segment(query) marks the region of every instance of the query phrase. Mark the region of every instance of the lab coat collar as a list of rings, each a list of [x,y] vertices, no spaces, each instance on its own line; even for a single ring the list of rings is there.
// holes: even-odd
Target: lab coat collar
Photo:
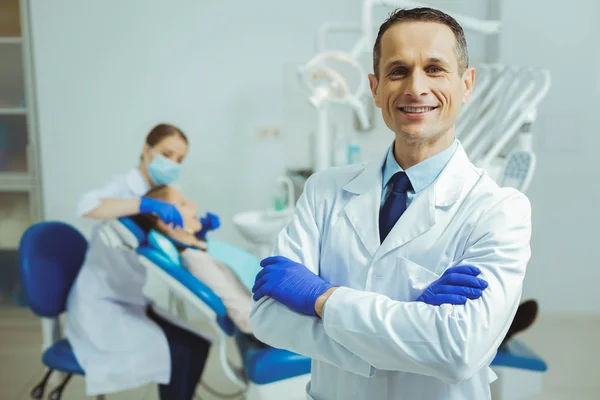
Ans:
[[[467,156],[461,143],[459,142],[456,151],[444,169],[433,183],[425,189],[434,189],[434,204],[439,207],[445,207],[450,206],[456,202],[462,192],[464,184],[464,169],[470,165],[470,161]],[[374,161],[367,164],[361,173],[343,187],[345,191],[358,195],[361,195],[368,191],[372,191],[375,184],[381,188],[382,184],[382,166],[386,162],[387,152],[386,154]]]
[[[385,163],[387,156],[387,151],[386,154],[376,160],[366,164],[363,170],[353,179],[343,187],[344,190],[354,194],[361,195],[376,185],[381,187],[383,177],[382,174],[382,167]]]
[[[379,258],[393,249],[403,245],[429,230],[436,222],[436,207],[443,208],[451,206],[460,198],[465,182],[465,169],[469,168],[470,162],[463,148],[460,144],[452,158],[442,172],[435,181],[416,196],[401,218],[401,223],[396,224],[384,242],[380,244],[379,235],[379,215],[382,187],[382,167],[385,157],[366,165],[363,171],[351,181],[344,186],[344,190],[357,195],[349,201],[345,208],[345,212],[361,241],[372,256]]]

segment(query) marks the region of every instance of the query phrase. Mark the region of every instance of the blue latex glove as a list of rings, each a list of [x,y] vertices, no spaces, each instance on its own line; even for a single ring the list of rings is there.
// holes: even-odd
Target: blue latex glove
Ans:
[[[196,234],[197,238],[205,240],[206,234],[210,231],[218,229],[220,226],[220,221],[219,217],[215,214],[207,212],[206,216],[199,219],[200,220],[202,227],[200,231]]]
[[[483,291],[489,286],[485,280],[475,277],[482,272],[476,267],[470,266],[456,266],[447,269],[438,279],[428,286],[417,300],[432,305],[450,304],[459,305],[465,304],[468,299],[474,300],[480,298]]]
[[[317,298],[327,290],[334,286],[316,275],[305,266],[282,256],[276,256],[263,259],[260,264],[263,269],[257,274],[254,286],[252,290],[256,301],[265,296],[270,297],[298,313],[312,316],[316,316],[314,308]]]
[[[156,214],[161,220],[167,224],[171,224],[175,228],[183,228],[183,223],[182,216],[174,205],[170,203],[147,197],[142,197],[141,199],[139,211],[143,214]]]

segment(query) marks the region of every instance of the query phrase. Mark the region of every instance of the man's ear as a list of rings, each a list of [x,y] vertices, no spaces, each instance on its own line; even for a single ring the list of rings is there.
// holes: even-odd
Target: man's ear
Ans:
[[[465,104],[468,102],[473,90],[475,82],[475,67],[468,67],[463,74],[462,79],[464,95],[463,96],[462,103]]]
[[[378,94],[378,81],[377,77],[373,74],[369,74],[368,76],[369,80],[369,83],[371,91],[375,104],[378,108],[382,108],[381,107]]]

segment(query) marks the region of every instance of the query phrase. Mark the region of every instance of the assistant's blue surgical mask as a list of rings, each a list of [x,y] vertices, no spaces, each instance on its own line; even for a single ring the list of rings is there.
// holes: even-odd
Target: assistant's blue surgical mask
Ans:
[[[181,165],[169,159],[161,154],[155,154],[151,162],[148,167],[149,178],[157,185],[166,185],[170,184],[178,179],[180,174]]]

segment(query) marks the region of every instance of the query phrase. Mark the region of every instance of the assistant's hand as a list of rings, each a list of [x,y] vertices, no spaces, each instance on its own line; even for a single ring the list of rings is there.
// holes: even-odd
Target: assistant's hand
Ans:
[[[206,234],[210,231],[218,229],[220,226],[220,221],[219,217],[215,214],[207,212],[206,216],[200,218],[200,222],[202,226],[201,230],[195,236],[200,239],[205,240]]]
[[[171,225],[175,228],[183,228],[183,222],[182,217],[177,208],[173,204],[159,200],[147,197],[142,197],[140,203],[139,211],[143,214],[156,214],[164,222],[169,225]]]
[[[468,299],[474,300],[480,298],[483,291],[488,287],[488,283],[484,280],[476,277],[482,272],[477,267],[469,266],[456,266],[447,269],[440,278],[435,281],[428,287],[425,290],[417,300],[432,305],[438,306],[442,304],[446,304],[461,305],[466,303]]]
[[[260,262],[263,270],[257,274],[252,292],[254,293],[253,299],[256,301],[265,296],[271,297],[280,303],[299,313],[311,316],[316,316],[315,311],[315,303],[318,297],[330,288],[334,286],[316,275],[305,266],[282,256],[268,257]]]

